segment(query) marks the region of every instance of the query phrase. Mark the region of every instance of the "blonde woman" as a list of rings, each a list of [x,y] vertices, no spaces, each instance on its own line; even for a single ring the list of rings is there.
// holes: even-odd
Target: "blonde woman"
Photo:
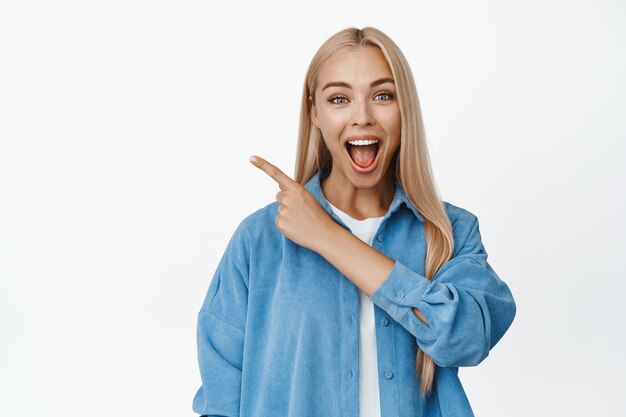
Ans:
[[[251,157],[251,162],[279,186],[276,200],[243,219],[228,243],[198,316],[198,354],[202,384],[194,397],[193,411],[206,416],[272,417],[473,416],[472,410],[458,377],[458,367],[479,365],[510,327],[517,309],[509,288],[490,267],[482,242],[477,217],[471,212],[440,199],[432,176],[416,89],[408,63],[396,44],[384,33],[372,27],[344,29],[327,40],[313,57],[306,75],[301,106],[299,139],[294,180],[262,157]]]

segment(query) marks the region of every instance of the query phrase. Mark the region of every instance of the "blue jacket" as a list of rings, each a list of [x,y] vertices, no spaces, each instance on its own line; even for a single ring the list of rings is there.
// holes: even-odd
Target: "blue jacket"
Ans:
[[[235,230],[218,265],[199,313],[197,329],[198,357],[202,385],[193,398],[193,412],[209,416],[274,417],[359,417],[359,324],[358,311],[359,289],[322,256],[289,240],[275,226],[278,202],[274,201],[245,218]],[[443,202],[452,225],[455,244],[453,258],[439,269],[432,282],[424,277],[426,247],[422,216],[409,201],[397,182],[395,194],[371,246],[396,261],[386,281],[371,296],[375,311],[381,413],[382,417],[453,417],[474,416],[458,376],[458,367],[478,365],[511,326],[517,307],[510,290],[489,265],[481,238],[477,217],[468,210]],[[417,345],[437,364],[433,391],[427,398],[419,395],[420,378],[415,369]],[[329,173],[327,168],[310,179],[305,186],[336,222],[350,230],[333,212],[324,197],[320,183]],[[413,305],[422,312],[429,324],[423,323],[412,311]]]

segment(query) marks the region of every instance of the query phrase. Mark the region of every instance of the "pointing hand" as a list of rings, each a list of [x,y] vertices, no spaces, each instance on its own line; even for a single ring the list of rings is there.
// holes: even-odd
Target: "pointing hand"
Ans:
[[[325,239],[329,238],[337,224],[320,205],[312,194],[302,185],[288,176],[277,167],[260,157],[254,156],[249,159],[255,166],[263,171],[278,183],[280,190],[276,195],[276,199],[279,203],[278,212],[275,222],[278,229],[288,238],[297,244],[318,252],[317,248],[324,244]]]

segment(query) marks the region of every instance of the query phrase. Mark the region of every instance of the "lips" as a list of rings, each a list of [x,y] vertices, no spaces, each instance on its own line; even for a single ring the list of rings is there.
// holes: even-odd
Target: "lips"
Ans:
[[[358,140],[378,140],[379,142],[379,148],[382,143],[382,139],[378,136],[374,135],[355,135],[347,137],[344,141],[343,144],[344,147],[347,146],[349,141]]]
[[[352,169],[359,174],[368,174],[375,170],[378,164],[380,149],[382,145],[382,141],[379,136],[373,135],[354,135],[345,139],[344,143],[344,147]],[[376,144],[366,145],[350,145],[349,142],[356,140],[366,140],[370,141],[375,140]],[[375,152],[372,162],[368,166],[363,165],[363,158],[366,158],[367,152]],[[353,152],[356,152],[356,149],[359,149],[359,165],[353,158]],[[365,152],[366,147],[371,149]]]
[[[382,139],[378,136],[374,135],[355,135],[347,137],[342,144],[348,153],[348,156],[350,156],[349,146],[353,146],[349,144],[350,141],[359,140],[377,140],[378,142],[376,151],[378,154],[378,152],[381,148],[383,143]]]

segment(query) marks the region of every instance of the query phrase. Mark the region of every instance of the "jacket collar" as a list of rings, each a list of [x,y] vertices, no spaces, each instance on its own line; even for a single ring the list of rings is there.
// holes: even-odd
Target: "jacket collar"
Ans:
[[[310,180],[308,180],[304,186],[316,199],[321,206],[332,216],[334,213],[326,200],[321,187],[321,183],[330,173],[330,167],[324,167],[321,171],[317,171]],[[406,195],[399,182],[397,180],[396,183],[395,192],[386,217],[394,213],[403,203],[408,207],[409,207],[419,221],[423,223],[424,221],[423,217],[415,207],[411,203]]]

